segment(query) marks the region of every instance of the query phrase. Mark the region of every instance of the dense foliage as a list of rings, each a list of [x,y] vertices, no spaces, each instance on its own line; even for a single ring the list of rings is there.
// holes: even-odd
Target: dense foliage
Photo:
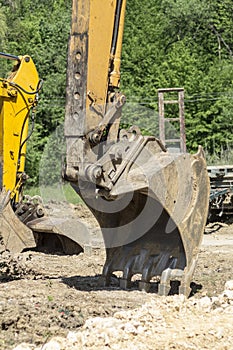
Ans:
[[[198,144],[202,144],[210,155],[218,156],[230,148],[233,142],[232,124],[233,112],[232,98],[233,68],[233,13],[231,0],[171,0],[128,0],[122,59],[122,86],[131,107],[126,116],[138,110],[136,121],[147,130],[156,133],[157,123],[154,117],[157,110],[157,89],[161,87],[185,87],[185,111],[188,150],[196,150]],[[28,146],[28,154],[27,167],[33,184],[37,181],[39,159],[49,136],[64,119],[67,39],[69,34],[71,7],[71,0],[0,0],[0,50],[14,54],[28,54],[32,56],[37,66],[40,76],[45,80],[37,113],[36,129]],[[0,77],[8,67],[6,62],[1,60]],[[134,102],[139,108],[134,107]]]

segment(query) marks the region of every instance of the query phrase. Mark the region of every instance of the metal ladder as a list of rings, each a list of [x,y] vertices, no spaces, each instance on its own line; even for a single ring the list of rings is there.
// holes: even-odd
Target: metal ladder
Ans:
[[[167,147],[171,150],[173,147],[169,148],[169,144],[179,144],[179,149],[181,153],[186,153],[186,138],[185,129],[184,106],[184,88],[164,88],[162,89],[158,89],[158,93],[159,115],[159,135],[160,139],[164,144]],[[180,132],[180,138],[174,138],[166,139],[166,122],[179,122],[180,126],[179,130]],[[179,104],[179,117],[165,117],[165,104]],[[175,93],[173,92],[178,92],[178,100],[166,99],[164,98],[164,94]]]

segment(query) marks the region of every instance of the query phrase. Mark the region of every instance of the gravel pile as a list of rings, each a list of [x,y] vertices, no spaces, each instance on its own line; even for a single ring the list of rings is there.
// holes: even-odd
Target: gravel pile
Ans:
[[[97,317],[88,319],[83,326],[76,331],[69,332],[66,338],[62,337],[54,337],[42,346],[38,346],[24,343],[17,346],[13,350],[72,350],[76,349],[101,350],[106,349],[121,350],[190,349],[207,349],[228,350],[233,349],[233,334],[232,330],[233,310],[233,280],[226,283],[224,292],[217,297],[212,297],[204,296],[199,299],[194,298],[187,299],[183,296],[178,295],[165,297],[159,297],[155,295],[153,300],[139,308],[132,310],[115,312],[114,317]]]

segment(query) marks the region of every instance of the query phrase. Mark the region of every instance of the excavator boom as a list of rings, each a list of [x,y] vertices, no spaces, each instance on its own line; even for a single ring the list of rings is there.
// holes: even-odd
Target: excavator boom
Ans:
[[[76,176],[74,170],[77,167],[85,172],[85,160],[81,156],[85,156],[82,149],[84,145],[83,139],[88,138],[86,145],[88,148],[90,143],[95,144],[99,143],[106,128],[111,126],[116,130],[109,133],[110,137],[117,139],[119,124],[119,111],[124,103],[124,96],[115,91],[119,88],[120,76],[120,59],[121,53],[126,2],[125,0],[114,1],[104,0],[100,2],[99,1],[73,1],[71,32],[69,42],[69,46],[67,76],[67,92],[66,105],[65,134],[69,151],[67,153],[67,164],[66,175],[71,181]],[[77,158],[78,153],[81,158],[79,162]]]
[[[30,111],[36,106],[41,83],[35,66],[30,56],[16,56],[4,53],[0,53],[1,59],[9,59],[14,61],[14,65],[11,74],[6,78],[0,78],[0,191],[0,229],[1,245],[0,250],[8,249],[14,252],[20,251],[27,247],[33,247],[36,245],[33,232],[20,221],[17,215],[14,214],[17,205],[21,200],[21,194],[22,188],[27,178],[24,172],[26,152],[26,142],[28,138],[28,127]]]
[[[36,68],[32,60],[29,56],[23,56],[19,57],[7,54],[0,53],[0,57],[10,59],[15,61],[15,63],[11,73],[6,79],[0,78],[0,116],[1,120],[0,129],[0,154],[2,181],[1,186],[3,185],[7,190],[12,189],[16,186],[19,175],[24,171],[26,152],[26,141],[28,134],[29,113],[37,103],[37,96],[40,82]]]

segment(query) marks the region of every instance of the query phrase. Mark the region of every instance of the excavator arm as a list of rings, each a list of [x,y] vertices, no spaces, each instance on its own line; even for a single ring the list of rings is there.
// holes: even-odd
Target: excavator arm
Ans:
[[[19,211],[19,205],[22,199],[22,188],[28,176],[24,173],[26,153],[26,144],[28,137],[28,128],[30,112],[34,109],[38,100],[38,93],[41,87],[41,83],[35,66],[30,56],[16,56],[3,53],[0,53],[0,58],[14,60],[14,65],[12,70],[7,78],[0,78],[0,185],[1,189],[0,198],[0,233],[2,249],[8,249],[13,252],[22,250],[27,247],[33,247],[36,245],[32,231],[23,224],[14,211]]]
[[[120,62],[126,0],[73,0],[72,22],[68,56],[65,131],[67,149],[66,164],[64,175],[94,214],[101,227],[105,243],[107,256],[103,272],[103,281],[107,286],[111,281],[111,277],[114,272],[121,271],[120,286],[126,288],[130,286],[132,278],[135,274],[141,274],[139,288],[149,291],[153,278],[159,278],[160,282],[158,289],[160,294],[169,294],[172,280],[180,280],[179,292],[188,295],[208,212],[209,183],[204,156],[201,146],[195,155],[184,153],[170,153],[161,142],[153,136],[143,136],[137,126],[133,126],[128,130],[120,129],[120,116],[126,98],[119,92],[120,70]]]
[[[13,191],[22,177],[24,171],[26,154],[26,143],[28,136],[28,127],[30,111],[36,106],[38,98],[38,92],[40,89],[40,82],[36,68],[32,60],[29,56],[22,56],[20,57],[2,53],[0,53],[0,57],[14,60],[15,63],[11,73],[7,79],[0,78],[0,116],[1,120],[0,129],[0,146],[1,172],[1,186],[4,186],[6,190],[10,190]],[[19,191],[15,190],[14,194],[18,199]]]
[[[91,151],[92,147],[99,144],[104,139],[109,138],[113,141],[117,141],[121,109],[125,101],[125,97],[118,92],[120,77],[120,62],[126,2],[125,0],[113,1],[104,0],[100,2],[96,1],[86,1],[73,1],[71,32],[69,43],[67,78],[67,88],[65,128],[65,134],[69,151],[67,154],[67,160],[66,177],[72,181],[83,172],[83,177],[88,172],[90,177],[96,176],[101,169],[97,166],[95,167],[92,160],[86,160],[86,147]],[[91,154],[87,157],[91,158]]]
[[[27,55],[23,56],[16,56],[3,53],[0,53],[1,59],[9,59],[14,61],[14,65],[11,72],[7,78],[0,78],[0,187],[0,252],[7,249],[12,252],[20,252],[26,249],[34,249],[50,252],[58,252],[72,254],[82,252],[85,242],[85,238],[88,232],[85,226],[78,220],[70,220],[67,224],[67,219],[48,216],[43,207],[42,199],[38,196],[31,197],[23,194],[24,185],[28,177],[25,172],[26,144],[33,130],[34,122],[34,110],[38,101],[38,94],[42,86],[42,82],[39,78],[37,70],[31,57]],[[29,132],[29,118],[31,122],[31,127]],[[73,232],[78,228],[78,234]]]

